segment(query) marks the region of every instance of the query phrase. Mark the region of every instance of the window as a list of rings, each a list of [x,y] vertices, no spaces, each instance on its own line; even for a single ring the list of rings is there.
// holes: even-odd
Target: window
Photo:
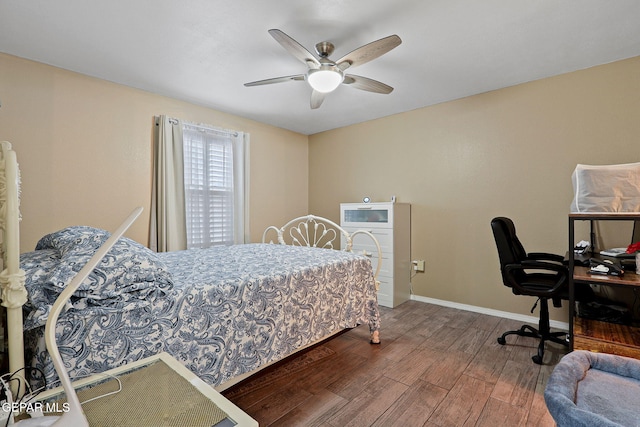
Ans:
[[[220,130],[206,126],[184,123],[183,131],[185,204],[187,233],[187,248],[202,248],[217,245],[226,245],[244,242],[244,134],[240,132]]]

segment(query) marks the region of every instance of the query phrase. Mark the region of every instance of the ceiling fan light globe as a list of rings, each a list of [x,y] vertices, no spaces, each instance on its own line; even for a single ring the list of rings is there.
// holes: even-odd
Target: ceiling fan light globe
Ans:
[[[308,71],[307,80],[310,86],[315,90],[322,93],[328,93],[334,90],[342,83],[344,76],[340,70],[334,69],[313,69]]]

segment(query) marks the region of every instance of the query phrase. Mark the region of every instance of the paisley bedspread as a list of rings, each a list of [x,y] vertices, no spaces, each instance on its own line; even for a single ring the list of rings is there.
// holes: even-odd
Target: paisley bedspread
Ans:
[[[248,244],[156,254],[170,274],[172,284],[159,293],[145,291],[144,303],[109,304],[95,297],[86,304],[76,304],[61,315],[56,328],[57,343],[72,380],[103,371],[164,351],[169,353],[209,384],[218,386],[267,364],[280,360],[301,348],[343,329],[369,323],[371,331],[379,329],[379,317],[374,280],[370,261],[366,257],[336,250],[267,244]],[[57,377],[45,348],[43,335],[44,327],[35,322],[25,334],[26,363],[43,371],[48,388],[56,385]]]

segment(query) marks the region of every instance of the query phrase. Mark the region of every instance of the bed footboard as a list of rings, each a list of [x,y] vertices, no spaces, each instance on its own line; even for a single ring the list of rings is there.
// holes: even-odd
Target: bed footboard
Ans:
[[[372,259],[372,266],[376,260],[373,276],[375,281],[376,292],[379,287],[378,275],[382,264],[382,251],[378,241],[373,234],[365,230],[360,230],[350,233],[334,222],[326,218],[309,214],[293,219],[281,227],[271,226],[265,229],[262,239],[262,243],[275,243],[272,237],[276,238],[277,243],[285,245],[304,246],[331,249],[341,249],[348,252],[353,252],[353,238],[360,234],[367,236],[373,241],[377,250],[377,254],[362,251],[364,255]],[[373,344],[380,344],[378,325],[370,324],[370,330],[371,336],[369,341]]]

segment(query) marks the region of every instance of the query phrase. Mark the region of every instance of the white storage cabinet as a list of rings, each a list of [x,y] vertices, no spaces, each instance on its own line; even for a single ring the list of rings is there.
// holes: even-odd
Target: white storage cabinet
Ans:
[[[410,203],[398,203],[384,202],[382,203],[341,203],[340,208],[340,224],[347,232],[351,233],[357,230],[365,230],[370,232],[378,239],[382,252],[382,263],[378,278],[380,285],[377,296],[379,305],[393,308],[410,299],[411,256],[410,251],[411,244],[410,239]],[[373,254],[378,253],[375,245],[368,236],[360,234],[355,236],[353,243],[354,254],[364,251]],[[377,267],[377,258],[372,256],[373,270]],[[346,243],[342,242],[342,248]]]

